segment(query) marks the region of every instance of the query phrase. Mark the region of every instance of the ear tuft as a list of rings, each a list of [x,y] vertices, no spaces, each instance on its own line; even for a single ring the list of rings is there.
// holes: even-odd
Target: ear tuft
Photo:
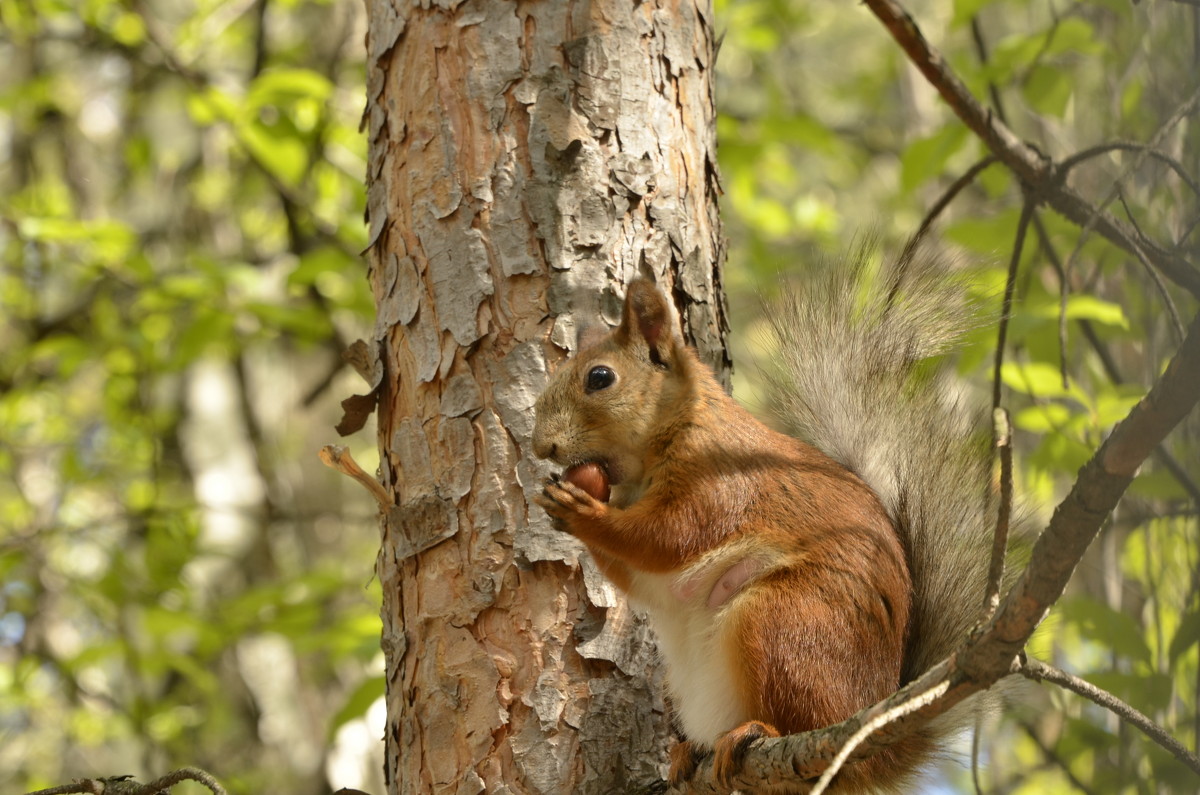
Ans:
[[[630,283],[626,296],[620,331],[623,338],[628,341],[640,340],[648,347],[651,361],[660,366],[667,366],[672,356],[674,341],[673,320],[667,300],[655,285],[648,280],[640,278]]]

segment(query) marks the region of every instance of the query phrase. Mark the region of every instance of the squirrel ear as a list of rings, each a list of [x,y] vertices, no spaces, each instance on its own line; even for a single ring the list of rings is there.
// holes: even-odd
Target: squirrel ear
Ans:
[[[647,345],[652,363],[665,367],[673,357],[674,337],[673,320],[666,299],[653,283],[645,279],[638,279],[630,283],[625,300],[623,318],[617,334],[622,342],[642,341]]]

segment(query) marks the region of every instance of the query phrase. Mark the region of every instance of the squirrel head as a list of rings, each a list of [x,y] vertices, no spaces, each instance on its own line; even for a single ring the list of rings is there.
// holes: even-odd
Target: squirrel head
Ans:
[[[675,419],[694,383],[691,371],[694,366],[665,298],[651,282],[640,278],[629,285],[620,326],[596,338],[586,334],[578,354],[559,368],[535,405],[534,454],[568,467],[592,461],[602,466],[612,486],[626,485],[636,494],[655,432]]]

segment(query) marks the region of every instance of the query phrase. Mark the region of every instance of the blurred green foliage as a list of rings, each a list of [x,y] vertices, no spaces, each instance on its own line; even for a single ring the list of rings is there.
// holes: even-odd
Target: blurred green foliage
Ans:
[[[370,583],[377,533],[370,499],[319,464],[314,450],[332,439],[338,400],[358,387],[341,366],[340,349],[369,326],[373,310],[359,251],[364,247],[365,143],[357,128],[363,100],[362,12],[351,3],[0,0],[0,251],[0,790],[11,792],[63,783],[75,777],[135,773],[144,781],[185,764],[210,768],[236,792],[319,792],[338,725],[360,717],[381,689],[377,589]]]
[[[373,504],[357,487],[320,469],[313,451],[330,438],[338,399],[358,389],[337,358],[346,341],[363,336],[372,312],[362,265],[365,143],[357,128],[363,101],[363,16],[356,0],[0,0],[0,579],[0,790],[19,791],[90,775],[136,773],[144,779],[185,763],[213,769],[234,792],[326,792],[322,766],[336,786],[355,784],[340,771],[337,730],[359,719],[380,693],[377,596],[369,577],[376,544]],[[945,188],[985,154],[865,8],[832,0],[717,0],[720,149],[739,393],[754,403],[756,291],[771,292],[780,276],[819,255],[837,255],[866,229],[895,244],[913,231]],[[1034,3],[1023,0],[922,0],[907,7],[971,91],[1054,159],[1110,141],[1153,142],[1195,180],[1200,173],[1200,130],[1194,115],[1165,125],[1198,86],[1198,8],[1169,0]],[[1019,492],[1046,507],[1062,495],[1082,462],[1164,366],[1177,341],[1163,298],[1168,294],[1186,323],[1196,304],[1170,285],[1160,288],[1126,253],[1045,211],[1022,257],[1003,380],[1019,438]],[[1130,700],[1193,749],[1197,743],[1200,625],[1197,422],[1193,416],[1145,468],[1036,642],[1037,654]],[[1042,685],[983,737],[989,792],[1192,792],[1196,781],[1177,761],[1096,707]],[[1196,261],[1198,200],[1193,188],[1162,161],[1116,150],[1085,159],[1070,174],[1081,193]],[[943,238],[966,252],[990,301],[1002,287],[1022,199],[1014,178],[993,164],[952,203],[938,224]],[[978,389],[966,398],[985,405],[995,327],[977,332],[958,367]],[[969,792],[962,766],[946,782]]]

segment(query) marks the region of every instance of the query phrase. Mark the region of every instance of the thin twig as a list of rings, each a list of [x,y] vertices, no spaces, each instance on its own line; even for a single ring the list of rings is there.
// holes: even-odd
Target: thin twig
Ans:
[[[85,793],[93,795],[103,795],[107,788],[107,783],[100,779],[80,779],[72,783],[26,793],[26,795],[71,795],[77,793]]]
[[[921,222],[916,233],[915,237],[921,237],[953,199],[985,169],[999,160],[994,154],[990,154],[975,164],[951,184],[938,200],[934,203]]]
[[[1148,143],[1114,181],[1107,194],[1099,204],[1091,207],[1089,216],[1083,226],[1074,248],[1065,260],[1064,271],[1069,273],[1073,262],[1081,251],[1092,231],[1098,227],[1107,208],[1121,194],[1121,186],[1127,176],[1137,169],[1148,154],[1157,150],[1159,144],[1174,127],[1200,107],[1200,87],[1198,87],[1157,130]],[[1133,247],[1126,249],[1134,255],[1150,275],[1178,325],[1178,316],[1164,285],[1151,262],[1148,252],[1154,245],[1135,226],[1134,233],[1136,237],[1129,240]],[[1059,164],[1060,179],[1065,180],[1066,172]],[[1072,166],[1077,162],[1069,158],[1065,161]]]
[[[318,453],[320,460],[326,465],[352,478],[364,486],[376,499],[381,509],[385,511],[393,505],[393,501],[391,497],[377,479],[367,474],[357,463],[347,448],[340,445],[325,445]]]
[[[226,795],[226,791],[212,775],[201,769],[192,767],[184,767],[176,770],[152,782],[143,785],[141,789],[130,794],[133,795],[155,795],[160,791],[168,789],[185,780],[193,780],[208,788],[215,795]]]
[[[1138,259],[1142,263],[1160,295],[1167,310],[1171,322],[1171,326],[1176,335],[1176,341],[1182,340],[1184,333],[1184,327],[1174,302],[1157,272],[1143,259]],[[1117,196],[1134,231],[1143,242],[1148,242],[1148,238],[1143,233],[1125,199],[1123,191],[1117,190]]]
[[[994,534],[987,586],[985,594],[983,622],[990,621],[999,603],[1000,587],[1004,575],[1005,561],[1009,531],[1013,492],[1011,425],[1007,411],[1001,407],[993,410],[993,431],[995,444],[1000,460],[1000,487],[998,513]]]
[[[1175,245],[1176,248],[1182,248],[1183,244],[1195,229],[1200,227],[1200,214],[1197,214],[1189,223],[1177,239]]]
[[[942,681],[927,691],[914,696],[908,700],[867,721],[858,731],[848,739],[837,755],[823,773],[809,795],[821,795],[827,788],[834,777],[857,746],[878,729],[907,714],[913,713],[932,703],[949,689],[949,681]]]
[[[1067,384],[1066,355],[1066,299],[1070,287],[1057,252],[1039,215],[1035,213],[1033,220],[1034,227],[1038,234],[1040,247],[1060,279],[1060,367],[1063,383]],[[1088,320],[1080,318],[1077,323],[1085,339],[1099,360],[1106,375],[1115,386],[1126,383],[1113,356]],[[1200,506],[1200,486],[1192,478],[1190,474],[1170,453],[1163,444],[1155,452],[1156,457],[1187,493],[1196,504]]]
[[[1001,404],[1001,374],[1009,320],[1011,312],[1017,272],[1023,248],[1026,233],[1034,208],[1034,201],[1027,197],[1022,208],[1006,279],[1006,283],[998,329],[998,336],[994,360],[992,411],[999,409]]]
[[[1061,160],[1059,164],[1060,171],[1066,173],[1080,163],[1092,158],[1114,151],[1133,151],[1158,160],[1173,170],[1184,182],[1193,193],[1200,197],[1200,184],[1186,170],[1179,162],[1159,149],[1138,142],[1116,141],[1094,146],[1077,152]]]
[[[1072,770],[1071,765],[1044,742],[1037,729],[1025,721],[1019,721],[1019,724],[1029,738],[1038,748],[1045,760],[1045,767],[1053,769],[1064,776],[1070,783],[1073,788],[1072,792],[1078,792],[1084,795],[1095,795],[1095,789],[1080,779],[1078,775]]]
[[[80,779],[69,784],[27,793],[27,795],[69,795],[73,793],[89,793],[93,795],[156,795],[185,780],[193,780],[206,787],[215,795],[226,795],[224,788],[212,775],[201,769],[193,767],[185,767],[173,771],[151,782],[143,784],[132,780],[132,776],[120,776],[104,778]]]
[[[1165,749],[1193,771],[1200,775],[1200,757],[1193,754],[1144,714],[1106,691],[1086,681],[1033,658],[1027,658],[1019,672],[1033,681],[1045,681],[1056,684],[1088,699],[1113,713],[1145,734],[1153,741]]]
[[[980,774],[979,760],[981,751],[982,740],[981,740],[983,725],[983,715],[982,711],[976,711],[974,731],[972,733],[971,774],[975,795],[983,795],[983,789]]]
[[[970,25],[972,37],[981,65],[986,67],[989,62],[989,56],[978,13],[972,15]],[[1001,120],[1007,123],[1007,116],[995,80],[989,79],[987,85],[993,108]]]

